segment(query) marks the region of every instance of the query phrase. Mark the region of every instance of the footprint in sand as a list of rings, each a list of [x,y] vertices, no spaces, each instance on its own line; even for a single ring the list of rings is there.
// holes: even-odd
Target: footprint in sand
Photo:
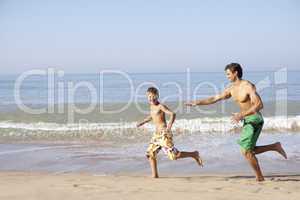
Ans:
[[[259,188],[255,190],[254,189],[253,193],[259,193],[262,189],[263,188]]]
[[[213,188],[216,190],[222,190],[224,189],[220,187],[218,188]]]
[[[224,189],[220,187],[219,187],[215,188],[213,188],[207,191],[213,192],[217,191],[215,190],[220,191]]]

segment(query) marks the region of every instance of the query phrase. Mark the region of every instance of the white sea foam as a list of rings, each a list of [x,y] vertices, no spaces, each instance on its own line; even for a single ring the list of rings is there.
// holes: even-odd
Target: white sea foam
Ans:
[[[51,135],[60,134],[65,134],[77,132],[77,133],[84,132],[95,132],[95,134],[108,132],[111,134],[119,132],[123,133],[127,131],[131,133],[135,133],[141,130],[136,128],[136,122],[112,123],[86,123],[68,124],[48,123],[44,122],[32,123],[21,123],[6,121],[2,121],[0,124],[0,137],[5,133],[9,133],[10,136],[14,136],[20,135],[24,136],[25,133],[29,135],[33,135],[37,134],[46,135],[47,133],[51,133]],[[177,119],[173,127],[174,132],[205,133],[224,133],[233,132],[241,127],[242,123],[235,125],[231,123],[231,119],[228,117],[222,117],[220,118],[206,118],[184,119]],[[300,116],[286,117],[280,116],[282,117],[265,117],[265,121],[263,131],[267,133],[270,132],[280,132],[284,131],[297,133],[300,129]],[[146,124],[143,129],[147,131],[154,131],[154,128],[152,124]]]

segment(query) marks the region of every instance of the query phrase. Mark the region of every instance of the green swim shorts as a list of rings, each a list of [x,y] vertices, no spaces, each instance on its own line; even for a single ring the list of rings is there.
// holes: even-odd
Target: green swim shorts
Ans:
[[[257,141],[263,126],[264,122],[262,115],[258,111],[258,113],[251,115],[245,117],[243,121],[244,121],[242,130],[240,138],[238,141],[238,143],[244,151],[247,151],[252,150],[255,148],[256,144]]]

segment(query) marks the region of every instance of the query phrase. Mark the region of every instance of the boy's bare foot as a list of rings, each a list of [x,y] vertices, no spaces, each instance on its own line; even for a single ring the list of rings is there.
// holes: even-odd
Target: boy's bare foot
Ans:
[[[265,181],[264,177],[257,177],[256,180],[257,182],[261,182]]]
[[[203,161],[199,155],[199,152],[197,151],[194,152],[194,157],[193,158],[195,159],[199,166],[203,167]]]
[[[274,145],[276,145],[276,149],[278,153],[282,155],[285,159],[287,159],[287,155],[283,148],[282,147],[281,143],[279,142],[278,142]]]

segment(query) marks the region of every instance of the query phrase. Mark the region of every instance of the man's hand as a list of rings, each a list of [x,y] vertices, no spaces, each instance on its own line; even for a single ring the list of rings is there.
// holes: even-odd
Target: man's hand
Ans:
[[[196,106],[197,104],[196,103],[192,101],[193,102],[189,102],[185,103],[185,106]]]
[[[239,121],[243,120],[243,117],[241,113],[232,113],[232,118],[231,118],[234,123],[239,123]]]
[[[143,124],[140,122],[139,121],[136,125],[136,128],[138,128],[142,126]]]

